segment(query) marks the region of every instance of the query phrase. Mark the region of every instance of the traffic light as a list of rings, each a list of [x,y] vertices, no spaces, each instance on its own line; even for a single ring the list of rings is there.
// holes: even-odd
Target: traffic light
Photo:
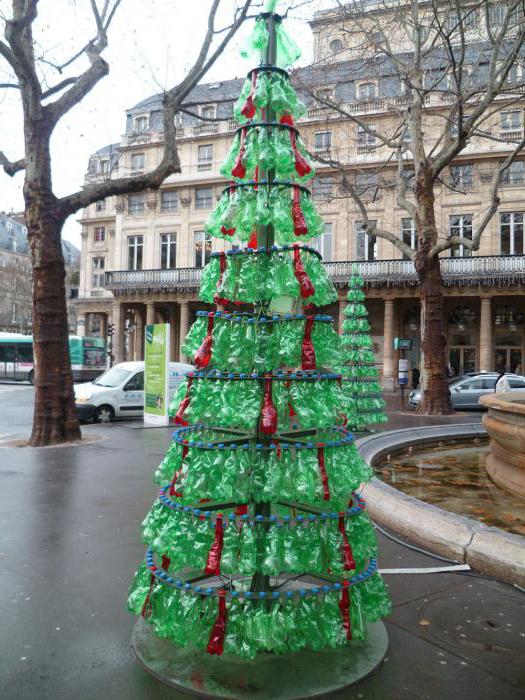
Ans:
[[[113,323],[109,323],[107,329],[107,334],[110,338],[114,333],[114,325]]]

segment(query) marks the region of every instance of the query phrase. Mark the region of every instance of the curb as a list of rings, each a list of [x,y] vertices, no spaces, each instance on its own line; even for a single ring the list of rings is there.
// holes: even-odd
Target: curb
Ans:
[[[474,570],[513,584],[525,586],[525,537],[507,533],[498,528],[487,526],[464,516],[457,515],[407,495],[373,477],[361,491],[372,519],[431,551],[461,563],[468,563]],[[382,456],[398,452],[407,446],[435,443],[444,440],[487,436],[483,426],[477,423],[420,427],[384,432],[358,439],[356,445],[362,457],[372,468]]]

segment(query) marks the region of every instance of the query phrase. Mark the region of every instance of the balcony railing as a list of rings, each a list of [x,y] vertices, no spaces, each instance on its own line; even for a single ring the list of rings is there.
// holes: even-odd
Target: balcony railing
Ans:
[[[474,256],[476,257],[441,258],[441,269],[445,286],[466,285],[506,286],[519,283],[525,283],[525,256]],[[352,273],[358,273],[369,287],[401,287],[418,285],[418,281],[412,260],[396,260],[354,261],[328,262],[324,264],[329,276],[337,287],[345,287]],[[110,271],[105,273],[105,287],[115,293],[126,293],[167,290],[195,291],[199,288],[202,272],[202,268],[177,268],[168,270]]]

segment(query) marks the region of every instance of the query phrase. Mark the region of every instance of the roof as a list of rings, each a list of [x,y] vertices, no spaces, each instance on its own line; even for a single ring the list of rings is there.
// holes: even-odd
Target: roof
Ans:
[[[8,214],[0,213],[0,249],[21,255],[29,255],[29,246],[27,238],[27,227],[14,219]],[[62,248],[66,264],[69,266],[78,264],[80,257],[80,251],[75,245],[66,240],[62,240]]]

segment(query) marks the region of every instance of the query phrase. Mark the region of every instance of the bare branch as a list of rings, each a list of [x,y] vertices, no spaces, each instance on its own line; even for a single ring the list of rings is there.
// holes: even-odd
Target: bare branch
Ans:
[[[10,161],[1,150],[0,152],[0,165],[3,169],[6,174],[12,177],[18,172],[25,169],[26,165],[25,159],[20,159],[17,161]]]

